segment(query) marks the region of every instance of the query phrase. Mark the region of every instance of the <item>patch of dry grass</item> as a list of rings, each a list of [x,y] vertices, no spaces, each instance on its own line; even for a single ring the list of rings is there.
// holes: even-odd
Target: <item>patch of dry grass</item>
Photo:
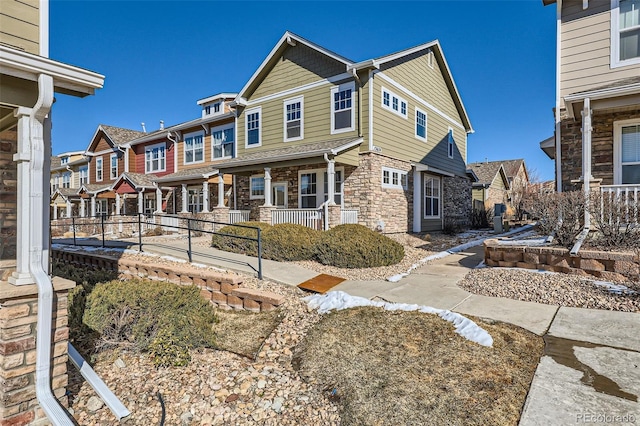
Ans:
[[[280,323],[283,318],[279,311],[275,310],[270,312],[253,313],[245,311],[231,311],[217,310],[216,314],[218,321],[213,327],[216,337],[216,345],[217,349],[224,350],[255,359],[257,354],[266,339]]]
[[[455,333],[452,325],[435,315],[412,312],[390,312],[375,308],[357,308],[335,312],[327,315],[311,329],[294,355],[294,365],[306,379],[326,390],[340,405],[342,422],[346,425],[473,424],[517,424],[535,370],[543,350],[543,341],[538,336],[512,325],[500,323],[479,323],[493,336],[494,344],[490,349],[467,340]]]

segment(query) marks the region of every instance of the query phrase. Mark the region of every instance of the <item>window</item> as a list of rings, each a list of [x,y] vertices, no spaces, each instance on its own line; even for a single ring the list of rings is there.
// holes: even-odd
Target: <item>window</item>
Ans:
[[[67,172],[62,175],[62,188],[70,188],[71,176],[71,172]]]
[[[56,191],[58,189],[59,185],[59,177],[58,175],[54,175],[52,179],[52,193]]]
[[[145,193],[144,196],[144,214],[148,215],[153,214],[156,210],[156,199],[155,194],[149,193]]]
[[[78,171],[79,175],[79,179],[80,185],[88,183],[88,166],[82,166],[84,167],[80,167]]]
[[[109,214],[108,205],[108,200],[106,199],[100,199],[96,200],[96,215],[99,216],[103,215],[107,215]]]
[[[288,204],[287,195],[287,182],[277,182],[272,184],[272,202],[275,207],[280,208],[286,208]]]
[[[353,93],[355,89],[355,83],[347,83],[339,86],[333,87],[331,91],[332,95],[331,108],[331,133],[334,134],[354,130],[354,122]]]
[[[382,188],[399,189],[407,189],[407,172],[396,169],[386,167],[382,167]]]
[[[265,199],[265,183],[263,175],[259,175],[255,176],[250,176],[250,199]]]
[[[640,64],[640,0],[611,0],[611,67],[615,67],[636,64]]]
[[[640,184],[640,120],[626,120],[614,123],[614,184]]]
[[[212,160],[226,158],[230,158],[233,156],[234,142],[234,124],[213,128],[211,131],[213,148],[212,153]]]
[[[97,159],[96,157],[96,181],[102,181],[103,179],[103,161],[102,157],[98,157]]]
[[[118,175],[118,159],[117,154],[112,154],[110,157],[110,179],[113,180],[117,179]]]
[[[161,172],[166,170],[166,148],[164,143],[153,145],[145,148],[145,173]]]
[[[455,143],[453,129],[449,128],[447,139],[447,143],[448,157],[453,159],[454,155],[454,151]]]
[[[193,133],[185,135],[184,146],[184,164],[191,164],[200,163],[204,161],[204,143],[203,145],[204,134],[200,132],[201,133]]]
[[[430,219],[439,218],[440,196],[440,180],[438,177],[426,176],[424,178],[424,219]]]
[[[427,141],[427,116],[425,112],[416,108],[416,123],[415,134],[416,138],[421,139]]]
[[[394,93],[383,87],[382,89],[382,107],[404,118],[407,118],[407,101],[400,97]]]
[[[245,114],[246,120],[246,146],[248,147],[261,145],[261,109],[259,106],[258,108],[247,110]]]
[[[211,107],[208,105],[206,106],[205,107],[205,113],[206,115],[210,115],[211,111]]]
[[[61,165],[63,165],[68,164],[69,160],[69,157],[67,156],[61,158]]]
[[[284,141],[291,141],[303,139],[303,97],[287,100],[284,103]]]
[[[214,113],[219,113],[221,110],[221,102],[220,102],[213,104]]]
[[[302,173],[300,176],[300,208],[316,208],[318,204],[317,201],[317,173],[313,172],[314,173]]]
[[[202,211],[203,207],[203,195],[202,188],[188,188],[188,211],[192,213],[198,213]]]

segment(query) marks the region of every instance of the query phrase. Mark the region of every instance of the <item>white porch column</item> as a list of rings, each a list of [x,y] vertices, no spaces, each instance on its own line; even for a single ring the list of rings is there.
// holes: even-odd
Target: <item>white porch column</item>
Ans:
[[[144,213],[144,193],[145,192],[141,191],[139,192],[138,193],[138,213],[140,214]]]
[[[422,202],[421,187],[421,173],[414,166],[413,175],[413,232],[417,233],[421,231],[421,208]]]
[[[163,201],[162,196],[162,191],[160,187],[156,188],[156,209],[155,213],[163,213],[162,205]]]
[[[58,219],[58,209],[57,204],[54,204],[53,207],[53,219],[56,220]]]
[[[96,194],[94,194],[91,198],[91,215],[93,218],[96,214]]]
[[[268,207],[272,206],[271,193],[272,193],[271,186],[271,168],[264,168],[264,193],[265,199],[264,206]]]
[[[72,205],[70,200],[67,200],[66,203],[66,217],[68,218],[72,216]]]
[[[335,160],[332,159],[327,161],[327,172],[328,180],[327,184],[328,192],[328,205],[335,205]]]
[[[219,173],[218,178],[218,202],[217,206],[220,207],[224,207],[224,175]]]
[[[181,213],[188,213],[188,193],[187,186],[186,184],[182,184],[182,208]]]
[[[591,135],[592,131],[592,126],[590,102],[590,98],[585,98],[582,114],[582,169],[583,173],[582,177],[583,183],[583,189],[585,196],[584,216],[585,224],[585,228],[588,229],[590,225],[589,201],[590,182],[593,178],[591,172],[591,164],[592,148],[591,150],[592,139]]]
[[[80,201],[80,216],[82,217],[86,217],[86,202],[84,198],[81,198]]]
[[[204,181],[202,190],[203,196],[203,207],[202,212],[204,213],[208,213],[210,209],[209,190],[209,185],[208,181]]]
[[[115,196],[115,206],[116,210],[115,214],[118,215],[122,214],[121,213],[121,197],[119,193],[116,193]]]

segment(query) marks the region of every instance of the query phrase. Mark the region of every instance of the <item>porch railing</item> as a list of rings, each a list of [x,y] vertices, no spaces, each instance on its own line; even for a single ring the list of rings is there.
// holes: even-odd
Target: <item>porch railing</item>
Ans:
[[[272,212],[272,225],[287,223],[299,224],[313,229],[322,230],[323,228],[323,211],[320,209],[274,209]]]
[[[600,213],[604,222],[610,224],[616,223],[621,225],[626,224],[631,224],[638,225],[640,213],[640,185],[629,185],[605,185],[601,186],[600,209]]]
[[[342,209],[341,212],[341,224],[357,224],[358,222],[358,210],[356,209]]]
[[[250,210],[230,210],[229,213],[229,223],[233,224],[235,223],[244,222],[248,222],[250,219]]]

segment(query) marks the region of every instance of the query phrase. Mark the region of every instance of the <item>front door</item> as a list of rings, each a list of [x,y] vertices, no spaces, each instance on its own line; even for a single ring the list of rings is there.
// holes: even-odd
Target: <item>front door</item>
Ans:
[[[287,186],[286,182],[278,182],[272,184],[272,201],[274,206],[278,208],[287,208],[288,203],[287,202]]]

